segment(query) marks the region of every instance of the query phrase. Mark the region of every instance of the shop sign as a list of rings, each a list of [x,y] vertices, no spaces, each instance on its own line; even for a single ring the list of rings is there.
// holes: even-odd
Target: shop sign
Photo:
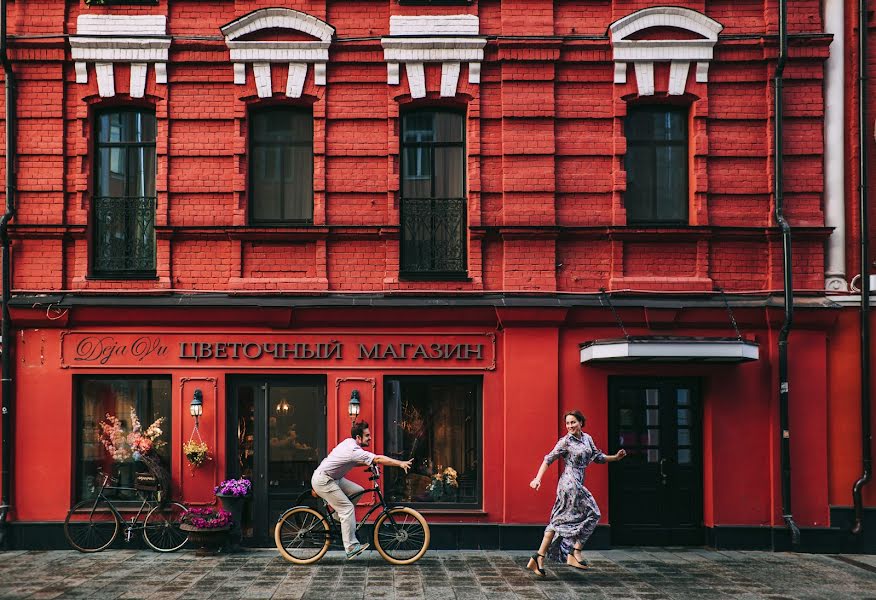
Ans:
[[[203,367],[258,368],[311,368],[316,369],[339,368],[394,368],[435,368],[493,370],[496,365],[495,333],[393,333],[384,337],[371,334],[278,334],[272,335],[187,333],[105,332],[65,331],[61,337],[61,364],[63,368],[106,367],[116,368]]]

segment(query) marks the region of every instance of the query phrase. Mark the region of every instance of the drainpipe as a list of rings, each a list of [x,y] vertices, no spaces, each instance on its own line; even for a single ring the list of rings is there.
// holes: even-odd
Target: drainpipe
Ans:
[[[825,31],[833,36],[829,56],[825,64],[825,127],[824,131],[825,207],[825,225],[832,229],[827,245],[825,272],[825,290],[837,292],[848,291],[846,271],[845,156],[844,136],[846,131],[844,106],[845,98],[844,85],[845,35],[844,10],[845,0],[827,0],[825,7]]]
[[[15,81],[11,63],[8,56],[7,21],[7,0],[0,0],[0,54],[5,80],[5,109],[6,131],[5,141],[6,155],[5,161],[6,175],[6,206],[4,214],[0,218],[0,244],[2,244],[2,323],[0,323],[0,337],[2,337],[2,356],[0,360],[0,392],[2,395],[0,413],[2,444],[2,464],[0,464],[0,485],[2,492],[0,499],[0,549],[9,549],[10,541],[7,519],[11,501],[12,471],[13,399],[11,351],[13,338],[8,307],[11,291],[11,265],[10,242],[8,234],[9,222],[14,216],[16,134],[16,111]]]
[[[786,64],[787,46],[787,0],[779,0],[779,52],[774,78],[774,129],[775,147],[774,160],[775,218],[782,231],[784,295],[784,321],[778,338],[779,379],[780,443],[782,515],[791,532],[792,546],[798,546],[800,542],[800,531],[791,514],[791,468],[789,418],[788,343],[788,339],[793,321],[793,305],[791,229],[783,214],[783,72]]]
[[[858,38],[859,42],[858,65],[858,121],[859,143],[859,182],[861,271],[860,344],[861,392],[861,437],[863,473],[853,486],[853,500],[855,515],[855,522],[851,532],[857,535],[863,532],[863,508],[862,489],[872,478],[872,457],[870,357],[870,333],[869,304],[870,292],[869,269],[868,180],[867,175],[868,155],[867,151],[870,141],[868,137],[869,126],[867,112],[866,66],[868,61],[867,46],[867,0],[858,0]]]

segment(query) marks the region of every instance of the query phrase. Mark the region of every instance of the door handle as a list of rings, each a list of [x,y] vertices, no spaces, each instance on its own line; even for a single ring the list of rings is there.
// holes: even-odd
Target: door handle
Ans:
[[[664,468],[665,464],[669,459],[664,458],[660,460],[659,465],[660,470],[661,482],[664,485],[666,485],[668,480],[668,476]]]

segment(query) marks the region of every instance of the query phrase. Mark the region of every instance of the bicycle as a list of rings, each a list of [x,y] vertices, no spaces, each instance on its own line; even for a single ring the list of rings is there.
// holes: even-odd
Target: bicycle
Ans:
[[[118,479],[98,470],[98,476],[102,481],[95,497],[78,503],[69,511],[64,523],[64,534],[71,546],[81,552],[91,553],[103,550],[111,545],[118,536],[123,524],[125,541],[130,542],[135,531],[142,531],[143,538],[147,545],[157,552],[172,552],[182,547],[188,541],[188,535],[180,529],[181,519],[188,510],[183,504],[171,501],[154,500],[143,494],[143,490],[161,492],[160,486],[151,487],[147,486],[121,487],[107,486],[108,482],[118,483]],[[136,514],[128,521],[105,494],[104,490],[136,491],[142,502]],[[148,507],[145,517],[140,523],[140,517]]]
[[[384,560],[394,565],[409,565],[420,559],[427,551],[431,538],[429,525],[419,512],[407,506],[389,506],[379,486],[379,470],[372,466],[365,470],[372,473],[368,480],[373,482],[373,487],[354,495],[349,499],[354,503],[365,494],[374,493],[379,501],[356,524],[357,533],[376,511],[380,511],[374,522],[373,545]],[[337,545],[342,538],[339,521],[330,506],[320,498],[317,508],[301,505],[290,508],[281,515],[275,527],[274,537],[277,549],[284,559],[295,564],[305,565],[314,563],[323,557],[333,542]],[[304,493],[301,497],[308,495],[319,497],[313,491]]]

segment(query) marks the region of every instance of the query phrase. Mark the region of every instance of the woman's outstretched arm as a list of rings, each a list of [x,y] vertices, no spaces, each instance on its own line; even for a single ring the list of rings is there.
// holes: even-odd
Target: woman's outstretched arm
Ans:
[[[543,461],[534,479],[530,483],[530,488],[537,490],[540,488],[541,483],[541,479],[544,474],[549,466],[547,462]]]

